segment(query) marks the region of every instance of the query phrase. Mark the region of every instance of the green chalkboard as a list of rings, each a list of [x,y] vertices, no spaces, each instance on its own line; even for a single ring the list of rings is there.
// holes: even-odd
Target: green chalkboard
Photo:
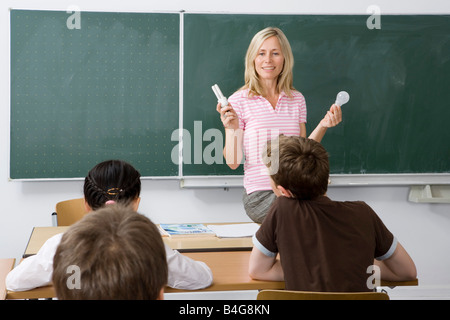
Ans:
[[[83,177],[92,166],[105,159],[118,158],[131,162],[144,176],[157,177],[242,175],[242,166],[234,172],[224,164],[222,155],[223,129],[215,108],[217,102],[210,86],[217,83],[227,97],[243,85],[244,56],[253,34],[267,26],[277,26],[284,30],[291,43],[295,58],[294,85],[306,98],[308,110],[307,131],[311,132],[334,100],[338,91],[345,90],[351,94],[351,101],[343,107],[344,121],[337,127],[329,130],[322,142],[330,153],[331,171],[335,174],[361,174],[450,173],[450,134],[446,122],[449,117],[450,85],[450,17],[437,15],[386,15],[381,17],[381,29],[369,30],[366,25],[367,16],[213,14],[80,12],[79,28],[69,27],[75,21],[72,12],[57,11],[11,10],[11,111],[10,178],[15,179],[64,178]],[[183,128],[183,160],[181,170],[176,160],[180,114]],[[180,80],[180,54],[183,59],[183,75]],[[180,44],[180,20],[183,38]]]
[[[352,98],[343,108],[344,121],[337,127],[329,130],[322,142],[330,154],[331,170],[332,174],[369,174],[450,173],[450,131],[447,123],[450,113],[450,16],[428,15],[381,15],[381,29],[368,29],[366,23],[368,15],[263,15],[231,14],[186,14],[184,18],[184,128],[194,136],[194,129],[201,127],[203,133],[210,129],[224,130],[215,109],[217,101],[210,87],[216,82],[227,97],[244,84],[244,56],[253,34],[268,26],[281,27],[290,41],[295,58],[294,85],[305,96],[308,110],[307,134],[313,130],[335,99],[337,92],[347,90]],[[242,169],[233,171],[223,164],[209,165],[199,159],[196,164],[193,159],[183,166],[183,175],[219,175],[242,174]],[[202,143],[203,149],[213,143],[198,134],[196,142]],[[192,142],[190,146],[193,154],[195,146]]]
[[[90,168],[100,161],[119,158],[130,162],[145,176],[178,176],[178,166],[171,159],[171,151],[174,145],[171,139],[172,132],[179,127],[179,14],[80,12],[78,18],[74,12],[11,10],[11,129],[10,174],[11,179],[64,178],[84,177]]]

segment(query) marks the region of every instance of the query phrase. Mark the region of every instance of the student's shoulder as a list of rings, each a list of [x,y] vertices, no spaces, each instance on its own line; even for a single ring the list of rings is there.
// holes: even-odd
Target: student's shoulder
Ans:
[[[64,234],[65,233],[59,233],[57,234],[52,236],[46,240],[43,244],[41,248],[56,247],[58,246],[61,241]]]
[[[37,254],[38,255],[40,255],[48,257],[52,257],[55,253],[58,247],[62,240],[64,233],[59,233],[47,239],[39,250]]]
[[[344,201],[334,200],[325,195],[318,197],[313,200],[309,200],[311,206],[320,206],[329,210],[336,211],[334,210],[345,211],[373,211],[368,204],[363,201]]]
[[[345,207],[354,210],[365,210],[372,211],[371,207],[365,202],[363,201],[358,200],[354,201],[338,201],[330,200],[334,203],[343,207]]]
[[[274,214],[282,216],[288,213],[288,214],[294,210],[298,208],[300,208],[300,203],[297,199],[293,198],[283,197],[285,196],[281,196],[276,198],[272,205],[273,210]]]
[[[346,201],[342,202],[336,202],[341,204],[342,210],[346,210],[350,212],[353,212],[359,219],[378,220],[379,218],[377,214],[373,209],[373,208],[363,201]]]

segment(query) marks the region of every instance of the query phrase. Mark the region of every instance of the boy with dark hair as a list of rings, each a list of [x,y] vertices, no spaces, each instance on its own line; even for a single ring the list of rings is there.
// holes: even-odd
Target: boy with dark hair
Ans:
[[[361,201],[342,202],[330,200],[326,195],[329,176],[328,154],[321,144],[313,140],[300,137],[288,137],[282,135],[268,143],[263,159],[268,168],[274,192],[278,197],[253,239],[254,245],[249,264],[249,274],[253,279],[285,281],[287,290],[335,292],[347,292],[372,291],[368,284],[370,266],[375,265],[379,267],[381,279],[393,281],[403,281],[415,279],[417,275],[415,264],[405,250],[372,209],[365,203]]]

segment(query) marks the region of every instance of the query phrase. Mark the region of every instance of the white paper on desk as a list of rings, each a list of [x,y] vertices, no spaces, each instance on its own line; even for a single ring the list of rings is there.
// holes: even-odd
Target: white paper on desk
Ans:
[[[238,224],[216,225],[212,225],[208,224],[208,228],[209,228],[215,233],[217,237],[221,238],[242,237],[252,237],[259,228],[259,225],[255,223],[244,223],[242,224]]]

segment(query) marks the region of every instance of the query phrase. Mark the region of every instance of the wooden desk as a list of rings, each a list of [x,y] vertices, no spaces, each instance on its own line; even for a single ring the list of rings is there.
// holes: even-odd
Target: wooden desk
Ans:
[[[213,284],[209,287],[204,289],[192,291],[188,290],[182,290],[166,287],[165,292],[185,292],[208,291],[250,290],[273,289],[284,289],[284,282],[260,281],[251,279],[248,274],[248,263],[250,251],[229,251],[227,252],[191,252],[182,254],[195,260],[205,262],[211,268],[213,275]],[[7,295],[7,299],[26,299],[49,298],[55,297],[54,286],[46,286],[31,290],[18,292],[8,291]]]
[[[15,260],[14,258],[11,258],[7,259],[0,259],[0,300],[4,300],[6,298],[7,294],[6,286],[5,281],[7,274],[14,268]]]
[[[31,234],[24,253],[23,258],[36,254],[42,246],[48,239],[57,234],[65,232],[69,227],[67,226],[62,226],[58,227],[34,227]]]
[[[216,251],[250,251],[253,246],[251,237],[237,238],[220,238],[213,236],[204,236],[200,237],[192,236],[187,236],[185,237],[163,237],[163,241],[173,249],[182,252]],[[59,233],[65,232],[70,227],[66,226],[64,227],[37,227],[33,228],[32,232],[23,256],[24,258],[37,253],[47,239]],[[221,223],[213,223],[217,225]]]
[[[252,280],[248,274],[248,267],[250,251],[230,251],[228,252],[192,252],[183,254],[195,260],[205,262],[211,268],[213,275],[213,283],[210,287],[203,289],[194,291],[175,289],[167,287],[165,290],[166,293],[191,292],[217,291],[248,290],[277,289],[284,289],[285,285],[284,282],[266,281]],[[56,297],[53,286],[47,286],[27,291],[17,292],[7,291],[7,299],[25,299],[48,298]],[[418,286],[418,279],[413,281],[397,282],[381,281],[381,286],[395,287],[396,286]]]
[[[242,290],[280,289],[284,289],[284,282],[252,280],[248,274],[248,270],[250,251],[231,251],[229,252],[202,252],[182,253],[185,255],[197,261],[203,261],[209,266],[213,274],[213,283],[210,287],[195,291],[219,291]],[[185,292],[189,290],[180,290],[167,287],[165,291],[166,293],[173,292]]]
[[[205,262],[211,268],[213,275],[213,283],[210,287],[195,291],[218,291],[241,290],[281,289],[285,288],[284,280],[283,282],[252,280],[248,274],[248,268],[250,255],[251,251],[246,251],[238,252],[235,251],[231,252],[212,252],[182,253],[195,260]],[[393,287],[400,286],[418,286],[418,279],[411,281],[403,281],[397,282],[381,280],[381,286]],[[170,288],[166,288],[165,292],[186,292],[186,290],[182,290]]]
[[[192,252],[183,254],[195,260],[205,262],[211,268],[213,275],[213,284],[209,287],[204,289],[192,291],[175,289],[168,287],[165,290],[166,293],[180,292],[215,291],[246,290],[279,289],[284,289],[285,285],[284,282],[266,281],[252,280],[248,274],[248,267],[250,251],[230,251],[228,252]],[[53,286],[46,286],[27,291],[17,292],[7,291],[7,299],[25,299],[48,298],[56,297]],[[395,287],[398,286],[418,286],[418,279],[411,281],[399,282],[381,281],[381,286]]]
[[[195,260],[204,262],[211,268],[213,275],[213,283],[210,287],[196,291],[260,290],[263,289],[284,289],[284,282],[265,281],[253,280],[248,276],[248,267],[250,251],[239,251],[239,245],[249,246],[251,243],[251,238],[221,239],[212,236],[208,246],[215,245],[210,252],[203,251],[206,246],[204,242],[208,243],[208,237],[194,238],[166,238],[165,241],[174,249],[197,249],[202,248],[201,252],[184,252],[183,254]],[[35,227],[24,254],[32,254],[36,253],[45,241],[53,235],[64,231],[69,227]],[[48,298],[56,297],[53,286],[46,286],[27,291],[17,292],[8,291],[6,299],[25,299]],[[418,286],[418,279],[413,281],[397,282],[381,281],[381,286],[395,287],[396,286]],[[191,292],[193,291],[175,289],[167,287],[165,292]],[[228,248],[232,243],[237,250],[231,251],[222,251],[224,248]],[[231,243],[223,240],[231,240]],[[220,251],[216,251],[218,247]]]

